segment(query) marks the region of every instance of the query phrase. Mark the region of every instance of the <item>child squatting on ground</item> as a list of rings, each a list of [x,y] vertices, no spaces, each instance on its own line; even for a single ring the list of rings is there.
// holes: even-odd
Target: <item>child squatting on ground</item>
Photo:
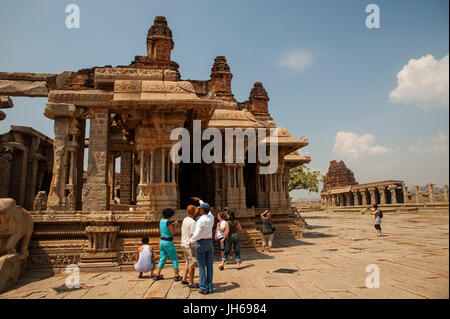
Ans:
[[[154,278],[155,258],[153,253],[153,249],[149,244],[149,238],[147,237],[143,237],[142,240],[142,246],[138,248],[137,252],[137,256],[138,260],[134,265],[135,270],[139,272],[139,278],[142,278],[143,273],[145,273],[151,271],[151,278]]]

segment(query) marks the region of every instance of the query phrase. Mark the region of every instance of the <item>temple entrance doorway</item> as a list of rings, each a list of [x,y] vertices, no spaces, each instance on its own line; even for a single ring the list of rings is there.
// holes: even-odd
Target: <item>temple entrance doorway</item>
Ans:
[[[256,207],[257,205],[257,194],[256,183],[253,181],[257,181],[257,167],[256,163],[246,163],[244,167],[244,182],[246,190],[246,206],[247,208]]]
[[[198,205],[198,203],[192,201],[191,197],[196,196],[209,203],[211,207],[215,206],[214,196],[215,186],[215,181],[213,165],[212,164],[198,163],[180,163],[179,167],[178,184],[180,196],[180,209],[185,209],[190,204]]]

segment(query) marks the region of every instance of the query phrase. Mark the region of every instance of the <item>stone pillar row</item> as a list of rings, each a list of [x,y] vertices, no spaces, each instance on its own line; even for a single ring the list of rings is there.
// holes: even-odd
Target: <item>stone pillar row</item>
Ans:
[[[266,207],[273,208],[286,207],[289,202],[289,194],[288,187],[289,180],[285,176],[281,171],[274,174],[265,174],[263,175],[257,174],[257,199],[258,207]]]
[[[392,184],[387,187],[385,186],[354,189],[350,192],[333,194],[325,195],[324,201],[327,206],[356,206],[361,205],[365,206],[370,205],[376,203],[383,205],[388,204],[393,204],[400,203],[401,201],[396,190],[398,185]],[[402,185],[402,192],[405,203],[407,196],[407,187],[404,185]],[[387,196],[387,192],[388,190],[392,200],[388,203]],[[377,194],[377,190],[379,195],[379,200]]]
[[[244,164],[214,164],[215,188],[215,204],[216,208],[221,209],[225,207],[231,208],[246,208],[246,190],[244,180],[244,173],[243,175]]]

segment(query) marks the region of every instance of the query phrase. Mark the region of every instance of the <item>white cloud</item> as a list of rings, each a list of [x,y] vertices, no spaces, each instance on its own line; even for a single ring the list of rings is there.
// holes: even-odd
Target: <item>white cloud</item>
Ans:
[[[279,58],[277,62],[278,66],[290,68],[294,69],[298,71],[302,71],[306,69],[311,66],[314,62],[314,58],[312,53],[308,50],[302,49],[297,49],[295,50],[289,51],[282,54]]]
[[[420,139],[413,145],[408,148],[409,151],[415,152],[442,153],[448,153],[449,147],[449,141],[447,136],[444,131],[438,131],[436,135],[431,137]]]
[[[449,108],[449,53],[438,61],[430,54],[417,59],[411,59],[402,69],[397,75],[397,79],[398,85],[396,89],[390,92],[389,96],[391,101],[395,102],[399,102],[407,104],[415,104],[420,107],[427,110],[435,108]]]
[[[383,146],[379,145],[373,145],[375,140],[374,136],[370,134],[366,134],[359,136],[352,132],[347,132],[341,131],[336,134],[335,139],[335,143],[333,151],[335,155],[336,155],[343,159],[356,159],[360,158],[364,154],[374,155],[386,153],[390,151],[389,149]]]

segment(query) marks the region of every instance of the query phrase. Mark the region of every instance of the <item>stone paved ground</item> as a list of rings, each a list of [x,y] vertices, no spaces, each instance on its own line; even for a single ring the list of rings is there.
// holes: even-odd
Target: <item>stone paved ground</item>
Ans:
[[[273,252],[263,254],[249,250],[243,252],[243,269],[238,271],[235,264],[228,265],[224,271],[219,271],[217,261],[215,265],[214,281],[216,288],[214,294],[204,296],[181,285],[171,279],[173,272],[168,266],[162,271],[167,279],[156,282],[149,278],[139,279],[134,272],[81,273],[81,288],[72,291],[64,287],[66,274],[51,275],[36,271],[28,271],[18,284],[10,290],[0,295],[0,298],[185,298],[449,298],[449,216],[448,212],[385,214],[383,221],[384,237],[378,238],[372,225],[373,217],[356,213],[338,213],[311,212],[302,214],[311,228],[305,235],[303,240],[278,242]],[[380,288],[369,289],[365,287],[366,267],[370,264],[377,264],[380,270]],[[297,273],[287,274],[272,272],[280,268],[295,269]]]

